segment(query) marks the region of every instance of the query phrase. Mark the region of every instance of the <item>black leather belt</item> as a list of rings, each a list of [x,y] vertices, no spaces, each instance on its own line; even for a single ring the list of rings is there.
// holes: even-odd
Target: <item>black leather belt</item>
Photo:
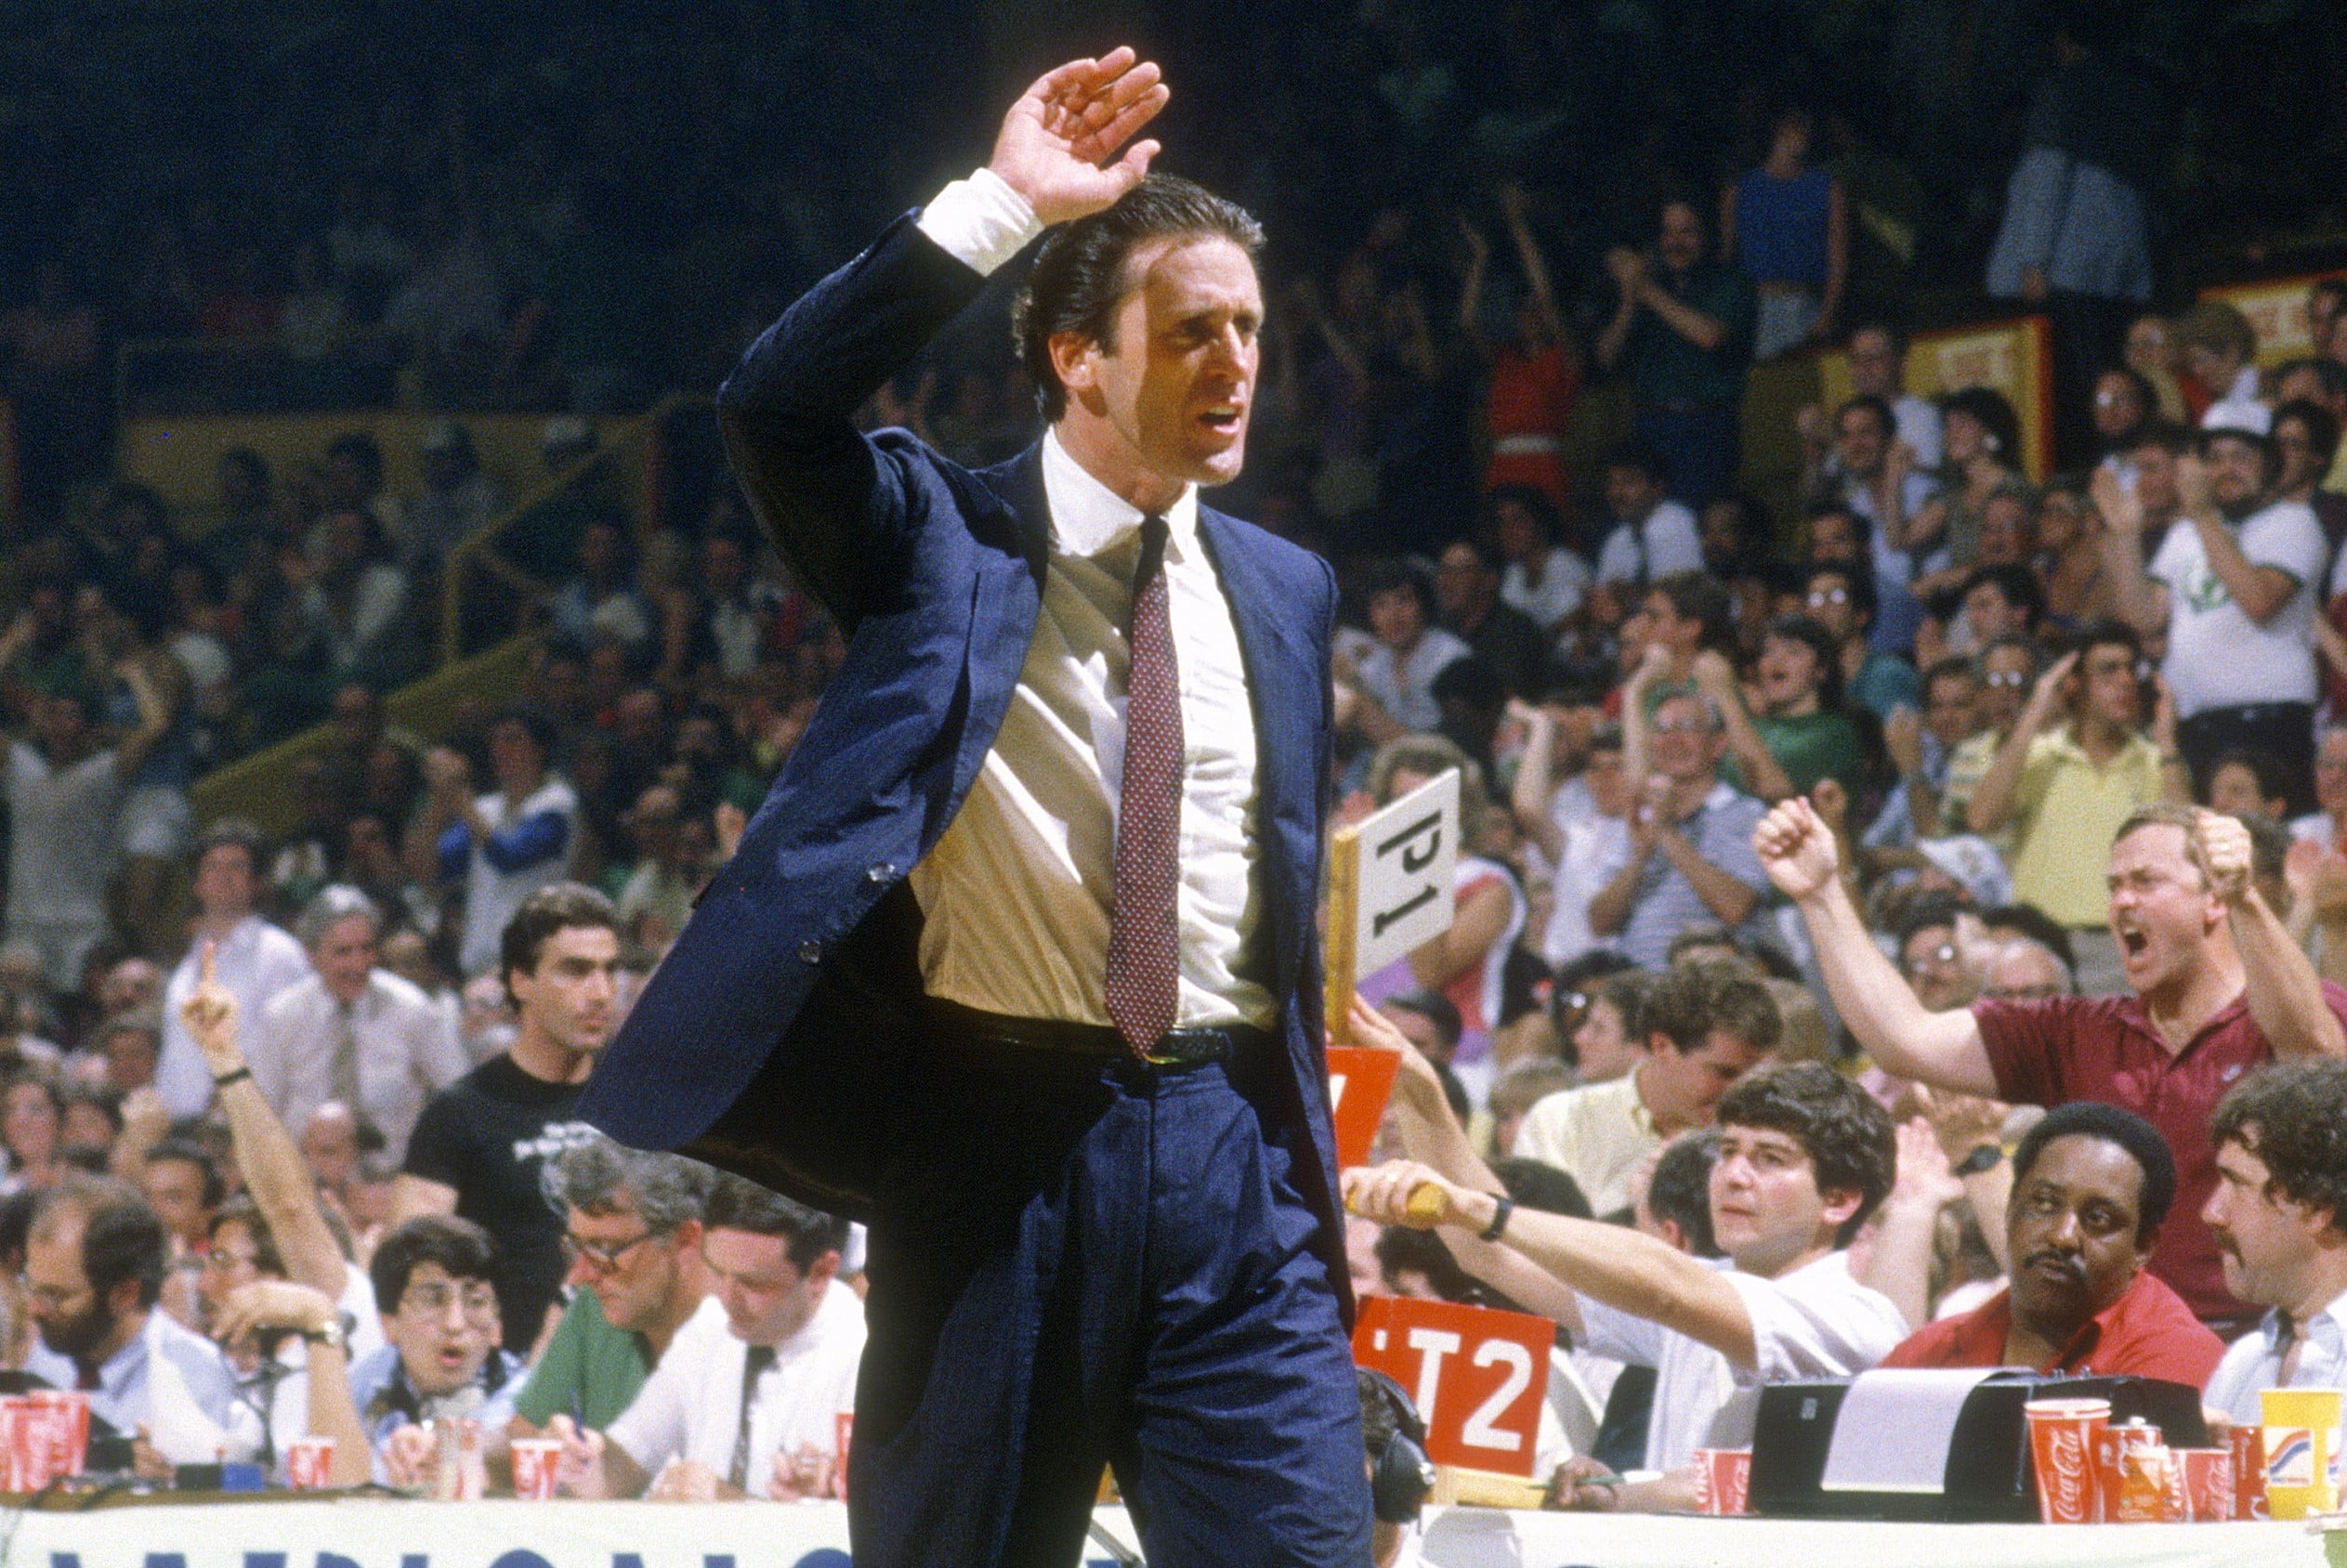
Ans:
[[[1128,1061],[1171,1071],[1258,1057],[1274,1050],[1276,1039],[1269,1031],[1244,1024],[1181,1028],[1167,1032],[1145,1057],[1136,1057],[1122,1034],[1112,1026],[996,1014],[933,998],[924,1003],[924,1014],[933,1039],[951,1049],[977,1049],[990,1053],[1086,1067]]]

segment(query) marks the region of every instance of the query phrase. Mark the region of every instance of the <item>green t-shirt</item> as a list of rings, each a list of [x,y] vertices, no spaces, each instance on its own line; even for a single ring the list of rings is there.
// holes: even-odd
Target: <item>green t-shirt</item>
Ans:
[[[653,1359],[644,1336],[616,1327],[604,1317],[596,1291],[583,1287],[575,1291],[544,1351],[516,1400],[515,1412],[541,1429],[557,1413],[570,1414],[585,1428],[602,1430],[632,1405],[652,1370]]]
[[[1855,727],[1840,712],[1822,712],[1792,716],[1756,715],[1752,722],[1763,742],[1786,774],[1796,794],[1806,794],[1821,779],[1830,776],[1842,783],[1849,799],[1855,802],[1865,779],[1864,749]]]

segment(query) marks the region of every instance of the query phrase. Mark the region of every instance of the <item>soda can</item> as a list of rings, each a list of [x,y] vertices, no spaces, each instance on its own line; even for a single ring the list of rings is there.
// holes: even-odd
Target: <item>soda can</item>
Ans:
[[[335,1442],[333,1437],[324,1435],[307,1435],[292,1440],[286,1446],[285,1458],[288,1485],[296,1491],[327,1489],[331,1487]]]
[[[85,1391],[33,1391],[25,1396],[35,1409],[49,1413],[54,1474],[67,1476],[80,1475],[85,1470],[90,1415],[90,1395]]]
[[[1711,1515],[1740,1515],[1747,1512],[1751,1450],[1700,1448],[1695,1450],[1699,1511]]]
[[[20,1431],[30,1421],[30,1400],[21,1396],[0,1397],[0,1490],[11,1494],[21,1494],[31,1490],[23,1483],[30,1468],[20,1462],[19,1457],[24,1440]]]
[[[2231,1448],[2179,1448],[2171,1451],[2170,1486],[2176,1496],[2176,1518],[2187,1522],[2217,1522],[2234,1518],[2236,1493]]]
[[[2230,1518],[2238,1521],[2262,1520],[2269,1517],[2265,1496],[2262,1426],[2240,1422],[2230,1429],[2230,1450],[2233,1472],[2234,1504]]]
[[[478,1501],[485,1492],[485,1463],[479,1421],[469,1418],[444,1418],[432,1423],[438,1449],[431,1496],[438,1501]]]
[[[2116,1503],[2109,1515],[2116,1522],[2161,1522],[2167,1510],[2169,1452],[2164,1444],[2128,1441],[2120,1450],[2118,1489]]]
[[[2161,1442],[2161,1431],[2138,1416],[2118,1425],[2106,1425],[2094,1437],[2095,1472],[2098,1499],[2097,1520],[2105,1523],[2118,1521],[2118,1503],[2122,1488],[2122,1458],[2127,1450],[2153,1445]]]
[[[557,1496],[558,1470],[562,1445],[559,1440],[540,1438],[515,1438],[511,1444],[515,1496],[521,1500],[550,1501]]]
[[[2097,1490],[2093,1460],[2095,1432],[2108,1424],[2109,1400],[2065,1398],[2029,1401],[2024,1406],[2029,1436],[2032,1469],[2042,1521],[2049,1523],[2085,1523],[2094,1522],[2097,1512]]]

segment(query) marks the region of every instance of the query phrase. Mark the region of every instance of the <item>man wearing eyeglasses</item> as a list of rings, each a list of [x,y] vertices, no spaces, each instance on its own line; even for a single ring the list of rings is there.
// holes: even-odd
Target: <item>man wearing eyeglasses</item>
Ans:
[[[1589,926],[1599,937],[1618,937],[1617,947],[1644,968],[1664,967],[1671,940],[1690,924],[1740,925],[1758,910],[1767,880],[1751,850],[1750,835],[1766,811],[1761,802],[1723,780],[1718,769],[1726,746],[1722,712],[1708,697],[1683,692],[1664,698],[1650,722],[1652,775],[1642,782],[1629,828],[1632,853],[1623,868],[1589,903]]]
[[[409,1221],[383,1239],[370,1264],[370,1276],[381,1307],[387,1347],[359,1360],[349,1370],[350,1392],[374,1454],[374,1480],[389,1484],[413,1485],[428,1481],[436,1457],[436,1443],[425,1423],[461,1418],[478,1419],[485,1434],[505,1430],[520,1383],[521,1361],[498,1346],[500,1313],[494,1280],[498,1261],[496,1245],[481,1227],[452,1216],[426,1215]]]
[[[633,1402],[678,1334],[709,1295],[709,1274],[702,1259],[702,1207],[711,1173],[707,1167],[676,1156],[636,1151],[601,1138],[568,1149],[550,1163],[544,1183],[549,1203],[562,1214],[570,1301],[517,1401],[517,1435],[536,1435],[559,1413],[597,1430],[608,1426]]]
[[[862,1302],[837,1276],[848,1225],[733,1175],[718,1176],[705,1208],[701,1248],[713,1293],[687,1321],[634,1402],[606,1431],[583,1430],[569,1415],[554,1414],[548,1431],[566,1443],[560,1471],[566,1489],[583,1497],[636,1496],[687,1501],[759,1497],[786,1501],[832,1496],[866,1337]]]

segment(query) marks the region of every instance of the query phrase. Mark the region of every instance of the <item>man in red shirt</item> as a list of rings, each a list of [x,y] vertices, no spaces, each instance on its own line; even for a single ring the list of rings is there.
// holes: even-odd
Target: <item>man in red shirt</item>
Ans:
[[[2225,1290],[2220,1256],[2200,1211],[2216,1180],[2207,1130],[2213,1105],[2244,1073],[2274,1058],[2347,1057],[2347,991],[2322,981],[2251,881],[2249,835],[2236,819],[2179,807],[2148,806],[2124,822],[2109,853],[2109,921],[2132,995],[1983,1002],[1936,1013],[1923,1007],[1881,952],[1842,884],[1833,837],[1804,800],[1777,806],[1755,831],[1755,849],[1775,884],[1800,908],[1840,1016],[1883,1070],[1958,1092],[2053,1106],[2074,1100],[2104,1100],[2139,1114],[2165,1138],[2178,1170],[2175,1222],[2165,1227],[2147,1265],[2210,1325],[2248,1323],[2257,1315]]]
[[[2078,1375],[2138,1375],[2202,1388],[2224,1348],[2170,1287],[2144,1269],[2175,1196],[2176,1169],[2162,1135],[2144,1119],[2111,1104],[2081,1101],[2056,1107],[2026,1133],[2013,1154],[2014,1183],[2006,1219],[2011,1286],[1970,1313],[1927,1324],[1878,1364],[1885,1367],[2026,1366]]]

